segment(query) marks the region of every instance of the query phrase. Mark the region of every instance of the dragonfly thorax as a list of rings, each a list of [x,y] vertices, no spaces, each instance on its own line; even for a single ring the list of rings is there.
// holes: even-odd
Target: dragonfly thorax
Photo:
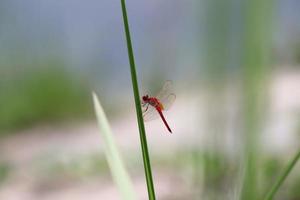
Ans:
[[[146,96],[143,96],[143,101],[145,104],[149,104],[154,107],[158,106],[162,108],[163,108],[161,104],[158,99],[154,97],[149,97],[148,95],[144,95]]]

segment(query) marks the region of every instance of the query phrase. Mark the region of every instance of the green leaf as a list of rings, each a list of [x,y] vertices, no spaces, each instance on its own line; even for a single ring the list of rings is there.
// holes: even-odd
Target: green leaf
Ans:
[[[109,124],[104,111],[98,99],[97,95],[93,92],[93,98],[96,115],[102,138],[104,143],[104,147],[106,158],[114,180],[117,185],[122,197],[122,199],[127,200],[132,200],[136,199],[136,195],[133,189],[132,181],[131,180],[125,168],[125,166],[122,160],[116,144]]]

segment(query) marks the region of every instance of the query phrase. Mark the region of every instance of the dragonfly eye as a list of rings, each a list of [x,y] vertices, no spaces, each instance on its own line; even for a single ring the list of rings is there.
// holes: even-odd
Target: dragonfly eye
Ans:
[[[146,95],[142,97],[143,101],[146,101],[150,98],[148,97],[150,96]]]

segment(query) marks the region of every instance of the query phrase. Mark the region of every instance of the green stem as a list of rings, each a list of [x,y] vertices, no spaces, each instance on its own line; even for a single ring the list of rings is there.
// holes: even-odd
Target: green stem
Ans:
[[[127,13],[126,9],[125,0],[121,0],[122,11],[123,17],[124,26],[126,37],[128,54],[130,66],[133,89],[135,101],[136,111],[137,117],[141,143],[143,159],[147,185],[148,192],[148,196],[150,200],[155,200],[155,194],[152,176],[151,166],[149,156],[147,144],[147,140],[145,131],[143,118],[142,113],[140,98],[138,87],[138,83],[137,78],[135,66],[134,57],[130,34],[128,21],[127,17]]]
[[[300,157],[300,149],[293,159],[286,168],[283,172],[282,174],[277,180],[273,186],[270,191],[264,199],[265,200],[272,200],[275,194],[283,183],[284,181],[287,177],[299,159]]]

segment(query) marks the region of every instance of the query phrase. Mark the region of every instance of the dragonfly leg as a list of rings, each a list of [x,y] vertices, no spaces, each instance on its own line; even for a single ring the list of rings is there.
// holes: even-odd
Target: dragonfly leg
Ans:
[[[144,112],[146,112],[148,110],[149,106],[149,104],[147,104],[147,106]]]

